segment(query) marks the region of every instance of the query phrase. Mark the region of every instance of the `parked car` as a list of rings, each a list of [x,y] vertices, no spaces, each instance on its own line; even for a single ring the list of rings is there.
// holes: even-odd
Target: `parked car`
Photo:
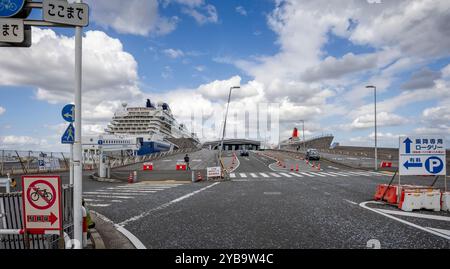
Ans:
[[[308,149],[306,153],[306,159],[309,160],[320,160],[320,156],[319,152],[315,149]]]
[[[249,154],[248,150],[244,149],[243,149],[241,150],[240,151],[240,156],[249,156]]]

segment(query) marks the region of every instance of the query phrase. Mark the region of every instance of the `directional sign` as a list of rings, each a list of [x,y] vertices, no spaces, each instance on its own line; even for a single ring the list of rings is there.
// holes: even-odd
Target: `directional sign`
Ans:
[[[18,14],[23,8],[26,1],[27,0],[0,0],[0,17],[12,17]]]
[[[73,104],[69,104],[65,106],[64,107],[61,113],[64,120],[68,122],[73,123],[75,120],[75,106]]]
[[[43,5],[43,15],[44,21],[64,24],[72,26],[80,26],[84,27],[88,26],[89,22],[89,6],[86,4],[78,3],[70,4],[66,1],[56,0],[44,0]]]
[[[61,230],[62,226],[61,197],[61,181],[59,176],[22,176],[22,185],[23,193],[22,197],[23,201],[23,213],[26,232],[36,234],[43,234],[47,231],[52,230]]]
[[[437,136],[410,136],[408,137],[400,137],[399,164],[399,171],[400,175],[446,175],[446,154],[444,138]]]
[[[21,19],[0,19],[0,42],[15,43],[21,43],[25,40],[24,21]]]
[[[73,123],[71,123],[66,130],[63,135],[61,139],[61,143],[64,144],[74,144],[75,129],[74,128],[72,124]]]

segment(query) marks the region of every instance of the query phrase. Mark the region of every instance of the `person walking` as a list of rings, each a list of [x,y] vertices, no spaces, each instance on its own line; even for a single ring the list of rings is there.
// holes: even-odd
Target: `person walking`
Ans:
[[[187,170],[191,170],[189,163],[190,159],[187,153],[186,156],[185,155],[184,160],[186,164],[186,168]]]

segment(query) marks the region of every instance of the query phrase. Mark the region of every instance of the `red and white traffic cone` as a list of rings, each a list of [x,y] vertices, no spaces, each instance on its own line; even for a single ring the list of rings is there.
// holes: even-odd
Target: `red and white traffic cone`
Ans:
[[[134,177],[132,172],[130,172],[130,174],[128,178],[128,183],[131,183],[129,184],[133,183],[133,181]]]
[[[315,162],[313,162],[312,165],[313,169],[315,166]]]
[[[296,170],[298,173],[299,169],[299,164],[297,164],[296,166]]]
[[[320,163],[317,165],[317,169],[320,171],[321,170]]]
[[[200,172],[198,172],[197,175],[197,182],[200,181],[202,181],[203,180],[202,176]]]
[[[87,219],[87,212],[85,208],[85,207],[82,206],[82,239],[83,243],[82,241],[83,248],[87,247],[87,232],[88,228]]]
[[[294,171],[294,165],[291,165],[291,169],[289,170]]]

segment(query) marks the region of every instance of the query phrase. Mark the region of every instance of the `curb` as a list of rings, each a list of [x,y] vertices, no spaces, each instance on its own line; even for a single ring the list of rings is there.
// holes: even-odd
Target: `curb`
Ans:
[[[123,181],[116,179],[105,178],[101,178],[92,174],[91,177],[94,181],[102,182],[115,183],[122,183]]]
[[[104,242],[101,236],[95,228],[91,229],[89,229],[90,234],[91,238],[90,236],[92,242],[94,250],[95,249],[106,249]]]

